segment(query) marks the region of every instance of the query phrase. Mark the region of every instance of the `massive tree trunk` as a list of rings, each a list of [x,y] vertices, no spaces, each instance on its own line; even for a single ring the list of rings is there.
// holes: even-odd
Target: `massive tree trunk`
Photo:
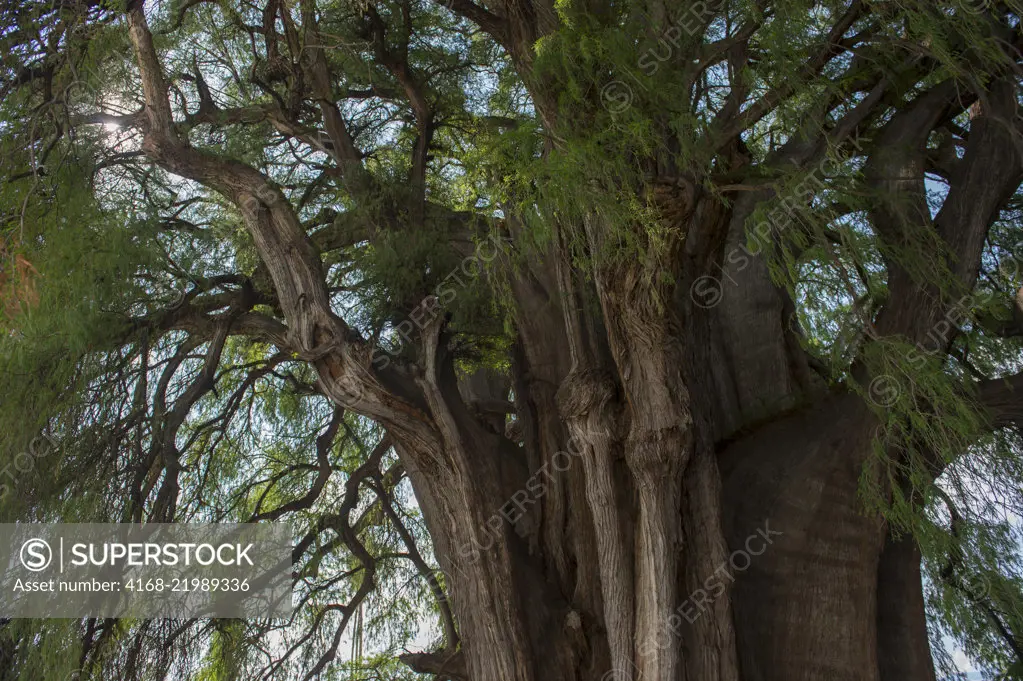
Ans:
[[[877,518],[863,513],[858,491],[863,462],[870,450],[874,419],[855,395],[827,398],[820,407],[800,410],[729,447],[724,458],[726,525],[730,546],[739,546],[753,528],[765,523],[783,534],[737,578],[734,593],[734,612],[745,678],[760,680],[801,679],[877,679],[877,587],[879,558],[886,528]]]
[[[673,187],[654,207],[670,216],[663,244],[636,230],[641,252],[658,255],[596,265],[591,279],[574,270],[569,234],[580,238],[589,254],[601,253],[624,225],[607,225],[596,212],[576,225],[551,224],[556,246],[547,258],[501,259],[492,276],[505,277],[512,293],[517,337],[512,368],[513,384],[458,375],[436,297],[416,311],[416,364],[374,353],[330,308],[319,258],[282,195],[254,170],[195,151],[175,135],[158,60],[141,9],[129,13],[147,101],[146,153],[164,168],[213,187],[240,205],[289,323],[275,341],[314,363],[325,395],[386,426],[414,486],[453,600],[461,646],[406,659],[423,672],[466,681],[684,681],[933,681],[924,618],[918,551],[910,539],[894,539],[880,516],[865,511],[859,493],[865,464],[872,453],[879,419],[862,397],[817,375],[801,346],[791,296],[770,278],[765,260],[745,248],[747,220],[768,189],[722,198],[685,179],[688,168],[659,169]],[[998,131],[979,122],[959,171],[964,187],[977,185],[976,168],[987,167],[984,196],[970,201],[955,195],[936,221],[955,250],[956,269],[967,286],[976,274],[981,226],[1019,176],[1019,163]],[[893,119],[888,132],[905,142],[905,128],[921,128],[922,138],[874,157],[878,183],[919,161],[927,133],[946,113],[956,89],[945,84],[920,97],[916,107]],[[896,269],[891,286],[903,309],[887,308],[878,323],[879,331],[920,340],[944,309]],[[539,18],[520,34],[491,27],[519,65],[547,126],[558,129],[556,106],[530,70],[529,47],[544,28]],[[920,218],[880,207],[877,223],[894,240],[904,222]],[[348,158],[343,128],[328,105],[323,111],[335,152]],[[776,160],[800,164],[819,161],[821,149],[793,146]],[[513,237],[521,227],[510,214],[499,226]],[[992,106],[1010,108],[1004,93],[995,88]],[[461,4],[486,29],[488,14]],[[661,190],[656,178],[637,195]],[[835,27],[840,38],[856,13]],[[852,372],[863,382],[871,379],[859,365]],[[923,190],[921,172],[910,190]]]

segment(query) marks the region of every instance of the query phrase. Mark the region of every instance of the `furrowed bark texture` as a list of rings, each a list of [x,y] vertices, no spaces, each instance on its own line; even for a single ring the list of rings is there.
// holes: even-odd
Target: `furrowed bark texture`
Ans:
[[[456,649],[402,656],[415,670],[461,681],[810,681],[934,681],[925,625],[918,549],[910,539],[894,539],[879,516],[865,512],[858,492],[878,424],[876,411],[848,388],[827,385],[803,349],[792,297],[771,279],[762,249],[778,235],[768,231],[750,248],[747,229],[757,204],[772,198],[774,189],[710,192],[689,171],[658,159],[638,159],[650,172],[649,183],[634,189],[666,223],[657,243],[641,224],[611,224],[596,211],[576,224],[549,224],[555,246],[547,257],[494,255],[494,272],[510,290],[515,338],[510,377],[457,374],[449,332],[435,296],[422,299],[413,361],[383,358],[333,311],[318,248],[279,189],[253,167],[192,148],[172,118],[167,85],[140,3],[133,3],[127,17],[145,94],[143,151],[154,164],[220,192],[237,205],[272,281],[287,328],[275,342],[312,364],[327,397],[385,426],[413,486],[450,592],[460,645]],[[958,83],[938,83],[888,119],[867,155],[866,178],[882,195],[868,216],[883,242],[906,245],[918,229],[929,229],[946,246],[947,265],[964,291],[974,283],[989,222],[1020,181],[1020,157],[1005,123],[1017,110],[1012,86],[995,78],[983,96],[943,209],[932,217],[926,207],[924,173],[929,133],[965,106]],[[487,32],[508,51],[548,128],[563,126],[552,84],[533,72],[532,45],[558,22],[552,6],[520,0],[504,1],[500,15],[466,0],[452,0],[446,5]],[[875,333],[922,342],[955,299],[917,279],[892,260],[889,298],[876,317]],[[353,193],[372,187],[331,90],[322,49],[314,48],[306,66],[334,157]],[[768,111],[731,103],[718,127],[731,152],[719,164],[734,175],[747,170],[738,133]],[[422,127],[416,158],[427,163],[433,114],[409,71],[386,53]],[[983,384],[999,424],[1019,423],[1018,381]],[[840,147],[891,85],[881,78],[858,106],[832,127],[829,142]],[[805,166],[821,161],[824,147],[793,138],[769,162]],[[821,70],[865,5],[851,1],[811,68]],[[510,210],[493,229],[512,244],[524,228]],[[599,260],[625,232],[637,246],[635,256]],[[404,211],[423,223],[459,218],[429,212],[425,199]],[[309,35],[315,37],[316,8],[300,2]],[[426,165],[414,165],[411,186],[422,194]],[[593,272],[576,270],[579,254],[593,257]],[[851,371],[863,383],[872,378],[859,363]]]

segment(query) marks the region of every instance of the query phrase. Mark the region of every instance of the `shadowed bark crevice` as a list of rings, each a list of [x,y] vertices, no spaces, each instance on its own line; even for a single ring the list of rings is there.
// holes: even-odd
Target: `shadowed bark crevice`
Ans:
[[[877,622],[879,681],[935,681],[935,673],[927,629],[925,607],[921,577],[921,555],[913,537],[896,538],[888,534],[879,564],[877,601],[878,605]]]

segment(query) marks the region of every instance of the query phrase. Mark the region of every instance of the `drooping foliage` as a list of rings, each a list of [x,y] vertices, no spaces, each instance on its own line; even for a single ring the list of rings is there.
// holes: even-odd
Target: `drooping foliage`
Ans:
[[[874,454],[862,474],[863,505],[921,544],[934,649],[954,640],[978,665],[1012,675],[1023,661],[1021,370],[1023,366],[1023,231],[1018,171],[990,168],[996,209],[973,216],[962,176],[987,171],[966,154],[971,136],[1005,131],[1023,153],[1020,2],[717,0],[693,3],[539,2],[532,36],[492,26],[510,7],[462,1],[177,0],[146,5],[178,135],[192,150],[254,167],[284,195],[321,258],[332,309],[375,351],[374,365],[415,366],[418,334],[437,314],[445,320],[460,377],[489,375],[511,401],[517,333],[515,273],[526,263],[566,251],[583,281],[640,261],[656,307],[678,304],[667,294],[685,275],[678,263],[720,251],[732,267],[759,259],[795,304],[784,324],[795,331],[820,383],[861,393],[879,417]],[[405,651],[458,647],[457,627],[407,472],[382,424],[328,398],[309,359],[294,347],[271,273],[233,197],[154,163],[146,143],[144,83],[126,28],[124,3],[101,0],[31,0],[0,8],[0,450],[4,457],[2,521],[127,522],[292,522],[296,530],[297,615],[290,621],[8,621],[0,631],[0,679],[59,678],[194,679],[414,678]],[[685,232],[691,222],[725,223],[739,214],[746,242],[724,249]],[[681,287],[697,306],[714,307],[732,283],[722,274]],[[524,419],[480,400],[475,406],[502,429]],[[982,242],[976,267],[955,246],[967,235]],[[914,316],[931,299],[947,302],[942,315]],[[936,120],[913,118],[931,100],[941,102]],[[906,140],[922,130],[922,153]],[[440,312],[421,313],[431,295]]]

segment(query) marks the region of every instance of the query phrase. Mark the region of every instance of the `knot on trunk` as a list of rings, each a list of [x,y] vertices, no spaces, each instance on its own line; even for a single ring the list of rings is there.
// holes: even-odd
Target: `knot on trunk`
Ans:
[[[688,461],[692,450],[693,434],[688,424],[683,424],[654,429],[632,429],[626,443],[626,461],[636,477],[639,484],[661,485],[666,480],[673,480],[678,477]]]
[[[605,370],[591,369],[580,371],[572,371],[561,383],[556,396],[559,409],[566,420],[582,419],[589,415],[601,414],[607,405],[615,401],[617,393],[617,386],[612,375]]]

